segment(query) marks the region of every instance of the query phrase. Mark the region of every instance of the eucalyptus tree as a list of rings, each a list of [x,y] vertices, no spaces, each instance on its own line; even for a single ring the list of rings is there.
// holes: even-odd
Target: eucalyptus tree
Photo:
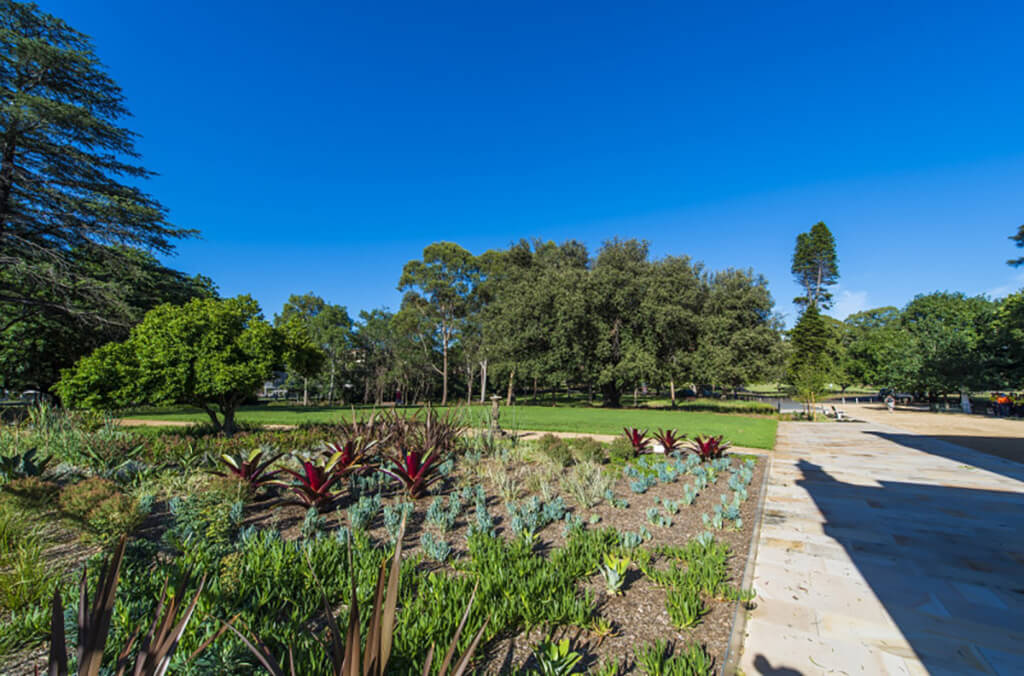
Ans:
[[[304,326],[311,340],[322,354],[322,358],[310,361],[293,370],[303,381],[304,403],[308,403],[308,386],[310,381],[315,381],[317,391],[329,401],[334,401],[338,393],[339,381],[351,371],[353,362],[353,324],[345,306],[328,303],[322,298],[310,292],[304,295],[291,295],[275,319],[275,324],[280,326],[289,322],[298,321]]]
[[[441,353],[441,367],[433,366],[442,377],[442,405],[448,404],[449,352],[454,341],[458,340],[461,321],[474,311],[476,302],[474,290],[479,279],[479,263],[473,255],[457,244],[439,241],[424,248],[423,259],[410,261],[404,267],[398,285],[398,290],[407,292],[402,305],[411,312],[419,312],[433,327]]]

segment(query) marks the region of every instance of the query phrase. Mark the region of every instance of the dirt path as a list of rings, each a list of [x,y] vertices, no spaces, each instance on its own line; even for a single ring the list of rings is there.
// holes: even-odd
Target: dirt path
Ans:
[[[926,436],[973,449],[978,451],[1018,462],[1024,462],[1024,420],[964,414],[959,412],[934,412],[911,408],[899,408],[890,415],[882,404],[867,404],[848,404],[843,408],[847,414],[858,420],[891,426],[915,435]]]

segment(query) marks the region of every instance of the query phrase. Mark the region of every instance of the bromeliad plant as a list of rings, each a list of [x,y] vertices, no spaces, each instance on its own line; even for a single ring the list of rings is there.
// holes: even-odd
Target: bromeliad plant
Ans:
[[[723,440],[723,435],[713,436],[708,436],[698,435],[693,440],[689,446],[690,450],[698,456],[701,461],[711,461],[717,459],[722,458],[725,451],[731,447],[731,443]]]
[[[417,450],[405,450],[399,446],[394,452],[386,456],[386,460],[390,463],[390,467],[382,467],[381,471],[398,480],[403,486],[409,497],[415,499],[422,497],[428,493],[430,486],[442,479],[444,475],[437,470],[443,459],[433,446],[428,446],[425,451]]]
[[[664,430],[660,428],[654,436],[656,440],[663,448],[664,453],[667,454],[678,450],[681,448],[683,440],[686,438],[686,434],[679,435],[677,429],[672,429]]]
[[[7,482],[20,478],[41,476],[52,458],[37,458],[37,449],[31,448],[23,453],[9,456],[0,456],[0,480]]]
[[[276,483],[286,486],[294,493],[294,502],[307,507],[314,507],[319,512],[330,507],[339,494],[339,483],[343,476],[335,470],[337,454],[321,465],[308,460],[302,462],[302,471],[298,472],[290,469],[283,470],[293,477],[293,481],[281,481]]]
[[[335,472],[345,476],[358,472],[366,467],[374,449],[378,444],[377,440],[366,442],[362,437],[358,437],[340,442],[325,444],[325,451],[334,464]]]
[[[624,428],[624,434],[631,445],[635,455],[647,453],[651,451],[651,440],[647,435],[647,428],[641,431],[637,428]]]
[[[246,482],[252,492],[278,483],[277,478],[282,473],[278,470],[271,471],[270,467],[282,457],[282,453],[273,453],[268,446],[262,446],[246,454],[239,452],[232,454],[221,454],[221,461],[226,467],[225,471],[213,472],[220,476],[230,476]]]

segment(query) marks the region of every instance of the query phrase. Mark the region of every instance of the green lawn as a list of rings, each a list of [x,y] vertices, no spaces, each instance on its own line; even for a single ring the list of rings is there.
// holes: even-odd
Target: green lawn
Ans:
[[[775,418],[677,410],[627,409],[606,409],[582,407],[518,406],[509,408],[501,406],[500,425],[507,430],[532,430],[605,434],[620,434],[625,426],[648,428],[652,433],[658,428],[675,428],[691,437],[697,434],[721,434],[736,445],[765,449],[773,449],[777,424]],[[307,422],[334,422],[352,416],[352,409],[336,407],[261,405],[241,408],[237,415],[238,421],[255,424],[282,424],[295,425]],[[141,410],[124,417],[155,420],[207,422],[206,414],[194,409],[177,408],[172,410]],[[457,408],[471,424],[482,425],[490,407],[462,407]],[[360,416],[369,415],[371,408],[358,408],[355,413]],[[401,409],[410,412],[415,409]]]

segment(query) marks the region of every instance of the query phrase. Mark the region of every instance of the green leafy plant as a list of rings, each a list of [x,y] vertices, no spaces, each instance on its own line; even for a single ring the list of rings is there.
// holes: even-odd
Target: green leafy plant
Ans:
[[[712,672],[714,665],[713,661],[702,646],[693,643],[684,651],[674,655],[675,646],[660,638],[654,644],[647,643],[634,650],[634,655],[640,671],[648,676],[709,676]]]
[[[554,464],[560,467],[567,467],[573,463],[574,459],[572,451],[569,444],[563,439],[558,437],[553,434],[548,433],[540,437],[537,441],[537,448],[541,454]]]
[[[599,569],[599,571],[605,583],[606,589],[609,593],[617,595],[621,594],[630,562],[629,558],[625,556],[617,556],[610,553],[606,553],[603,558],[603,562]]]
[[[436,538],[430,532],[426,532],[421,535],[420,544],[427,558],[442,563],[447,559],[451,552],[451,547],[445,540]]]
[[[699,622],[701,617],[707,612],[699,592],[691,586],[683,586],[679,588],[671,589],[666,594],[666,607],[670,620],[674,627],[681,629],[693,627]]]
[[[689,448],[694,453],[704,462],[721,458],[726,450],[730,448],[731,444],[723,439],[723,435],[713,436],[708,436],[698,435],[691,442]]]
[[[4,483],[20,478],[41,476],[45,471],[52,457],[39,458],[36,448],[31,448],[21,453],[0,456],[0,482]]]
[[[327,622],[327,636],[321,643],[325,646],[332,676],[382,676],[386,673],[396,634],[396,616],[399,593],[402,543],[406,522],[403,517],[397,533],[395,550],[390,561],[383,559],[379,569],[373,603],[369,610],[369,624],[364,642],[361,633],[361,619],[355,573],[350,576],[349,613],[346,628],[342,629],[332,611],[330,601],[322,593]],[[437,672],[442,676],[460,676],[465,673],[488,624],[486,619],[460,658],[454,659],[476,595],[474,588],[460,621]],[[239,637],[264,668],[274,676],[298,675],[291,658],[287,673],[267,646],[258,639],[252,640],[227,621],[224,625]],[[433,672],[435,646],[430,644],[422,674],[428,676]],[[348,569],[354,571],[352,547],[348,547]],[[289,647],[289,658],[294,654],[294,647]]]
[[[573,454],[577,462],[582,463],[592,463],[598,465],[604,463],[607,455],[605,445],[593,438],[588,436],[574,438],[571,442],[571,446]]]
[[[445,533],[453,529],[457,519],[462,509],[461,501],[458,495],[453,494],[448,497],[448,505],[446,509],[443,498],[439,496],[434,498],[427,510],[425,518],[426,522],[436,527],[440,532]]]
[[[379,494],[371,496],[361,496],[356,503],[350,506],[347,511],[349,526],[355,530],[366,530],[370,525],[381,507],[381,499]]]
[[[576,502],[581,508],[588,509],[602,501],[615,482],[609,474],[605,473],[600,465],[590,462],[580,462],[565,474],[561,480],[560,485]]]
[[[579,653],[570,649],[570,642],[568,638],[564,638],[556,642],[549,637],[534,646],[533,654],[538,666],[537,672],[542,676],[563,676],[573,673],[577,664],[581,661],[582,657]]]

